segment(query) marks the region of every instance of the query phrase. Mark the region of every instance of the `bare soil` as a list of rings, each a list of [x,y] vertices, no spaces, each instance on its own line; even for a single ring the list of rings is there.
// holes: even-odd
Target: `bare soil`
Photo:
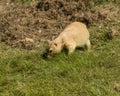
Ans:
[[[8,45],[12,47],[17,47],[27,49],[33,49],[39,47],[40,47],[40,43],[52,38],[52,36],[58,36],[59,33],[64,29],[66,25],[72,22],[77,21],[85,23],[88,27],[95,26],[96,26],[100,23],[105,23],[105,24],[117,22],[119,20],[117,19],[120,15],[119,8],[118,6],[117,8],[115,4],[108,4],[93,8],[88,5],[90,4],[86,4],[85,1],[86,0],[70,0],[72,1],[66,0],[41,0],[40,2],[20,3],[10,2],[6,4],[3,5],[1,2],[0,7],[0,42],[3,42]]]

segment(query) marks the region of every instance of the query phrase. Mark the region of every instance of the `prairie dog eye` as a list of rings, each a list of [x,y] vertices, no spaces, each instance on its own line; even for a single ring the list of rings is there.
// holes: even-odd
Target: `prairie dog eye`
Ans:
[[[56,43],[53,45],[57,46],[59,44]]]

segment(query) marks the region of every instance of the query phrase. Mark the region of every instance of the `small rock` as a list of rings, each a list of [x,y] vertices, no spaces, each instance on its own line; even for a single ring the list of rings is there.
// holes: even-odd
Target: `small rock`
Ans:
[[[25,42],[29,42],[34,43],[34,40],[30,38],[27,38],[26,36],[25,41]]]
[[[39,30],[38,29],[38,33],[41,33],[43,31]]]

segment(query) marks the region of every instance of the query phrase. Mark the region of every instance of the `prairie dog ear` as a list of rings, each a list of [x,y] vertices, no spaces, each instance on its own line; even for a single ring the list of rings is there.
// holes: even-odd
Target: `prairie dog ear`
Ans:
[[[55,38],[55,36],[52,36],[52,40],[56,39]]]
[[[52,42],[49,40],[47,40],[47,43],[50,44]]]

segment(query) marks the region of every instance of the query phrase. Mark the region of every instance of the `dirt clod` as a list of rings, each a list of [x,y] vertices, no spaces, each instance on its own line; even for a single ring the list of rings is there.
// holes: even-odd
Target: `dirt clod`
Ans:
[[[117,30],[113,29],[110,29],[110,33],[109,31],[107,34],[108,39],[112,40],[116,35],[117,37]]]
[[[120,92],[120,85],[116,84],[114,87],[114,89],[118,92]]]

